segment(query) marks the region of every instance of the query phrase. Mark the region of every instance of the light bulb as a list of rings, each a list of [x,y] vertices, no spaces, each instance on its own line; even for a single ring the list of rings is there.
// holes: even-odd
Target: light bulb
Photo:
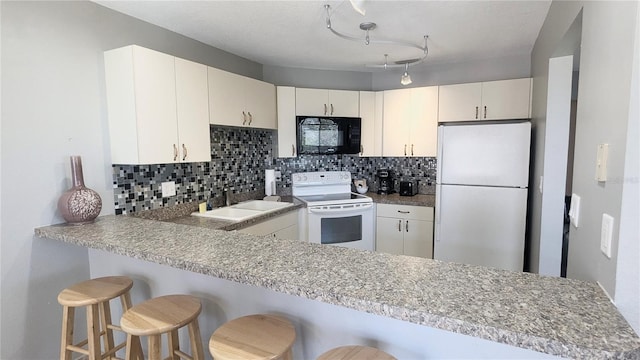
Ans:
[[[410,75],[408,73],[408,63],[405,63],[405,70],[401,78],[401,85],[405,85],[404,86],[411,84],[412,82]]]

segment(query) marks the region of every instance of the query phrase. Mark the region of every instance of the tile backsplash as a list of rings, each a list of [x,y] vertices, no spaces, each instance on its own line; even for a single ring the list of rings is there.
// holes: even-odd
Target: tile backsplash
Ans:
[[[364,158],[348,155],[323,155],[317,156],[307,155],[294,158],[277,158],[275,154],[275,131],[271,130],[210,126],[212,161],[207,162],[175,164],[135,165],[113,165],[113,179],[115,208],[116,214],[126,214],[196,201],[202,202],[221,197],[223,188],[229,188],[235,195],[264,190],[264,169],[275,169],[282,172],[282,181],[277,184],[277,194],[284,195],[291,195],[291,174],[298,172],[315,171],[351,171],[353,179],[366,179],[371,191],[377,191],[376,170],[384,168],[394,171],[396,180],[413,179],[420,180],[419,192],[425,194],[435,193],[436,159],[428,157],[400,158]],[[161,182],[174,181],[176,185],[176,196],[162,198]]]

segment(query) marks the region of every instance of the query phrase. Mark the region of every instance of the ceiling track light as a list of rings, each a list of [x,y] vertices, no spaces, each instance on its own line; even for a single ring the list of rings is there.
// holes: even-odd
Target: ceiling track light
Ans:
[[[344,39],[363,43],[367,45],[373,44],[401,46],[414,48],[422,51],[423,55],[417,58],[396,61],[390,65],[387,61],[387,54],[385,54],[385,60],[384,64],[367,64],[364,66],[371,68],[398,68],[405,67],[405,72],[407,72],[407,66],[419,63],[425,60],[428,54],[428,48],[427,43],[428,35],[423,35],[424,45],[419,45],[409,42],[395,40],[379,39],[371,38],[370,31],[374,30],[377,26],[375,22],[367,22],[359,24],[359,28],[365,32],[363,37],[358,37],[345,34],[334,29],[331,20],[331,7],[328,3],[324,5],[326,13],[326,28],[335,35]]]
[[[400,83],[405,86],[411,84],[412,82],[410,75],[408,73],[408,63],[405,63],[405,70],[402,76],[401,75],[401,79]]]

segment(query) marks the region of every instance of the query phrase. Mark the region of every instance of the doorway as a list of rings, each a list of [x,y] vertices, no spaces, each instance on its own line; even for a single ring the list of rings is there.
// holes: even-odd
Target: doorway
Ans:
[[[565,34],[549,63],[546,120],[544,137],[545,141],[541,221],[539,265],[538,272],[543,275],[566,276],[569,234],[571,227],[568,216],[573,178],[573,159],[575,132],[577,122],[577,102],[582,24],[582,13],[579,13],[573,23]]]

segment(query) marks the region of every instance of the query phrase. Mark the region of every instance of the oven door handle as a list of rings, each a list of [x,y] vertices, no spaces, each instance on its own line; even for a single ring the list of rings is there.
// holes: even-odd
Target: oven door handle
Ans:
[[[319,214],[331,214],[351,212],[355,212],[369,209],[373,207],[373,204],[364,204],[366,205],[343,207],[333,209],[329,209],[317,208],[311,207],[308,209],[310,213]]]

